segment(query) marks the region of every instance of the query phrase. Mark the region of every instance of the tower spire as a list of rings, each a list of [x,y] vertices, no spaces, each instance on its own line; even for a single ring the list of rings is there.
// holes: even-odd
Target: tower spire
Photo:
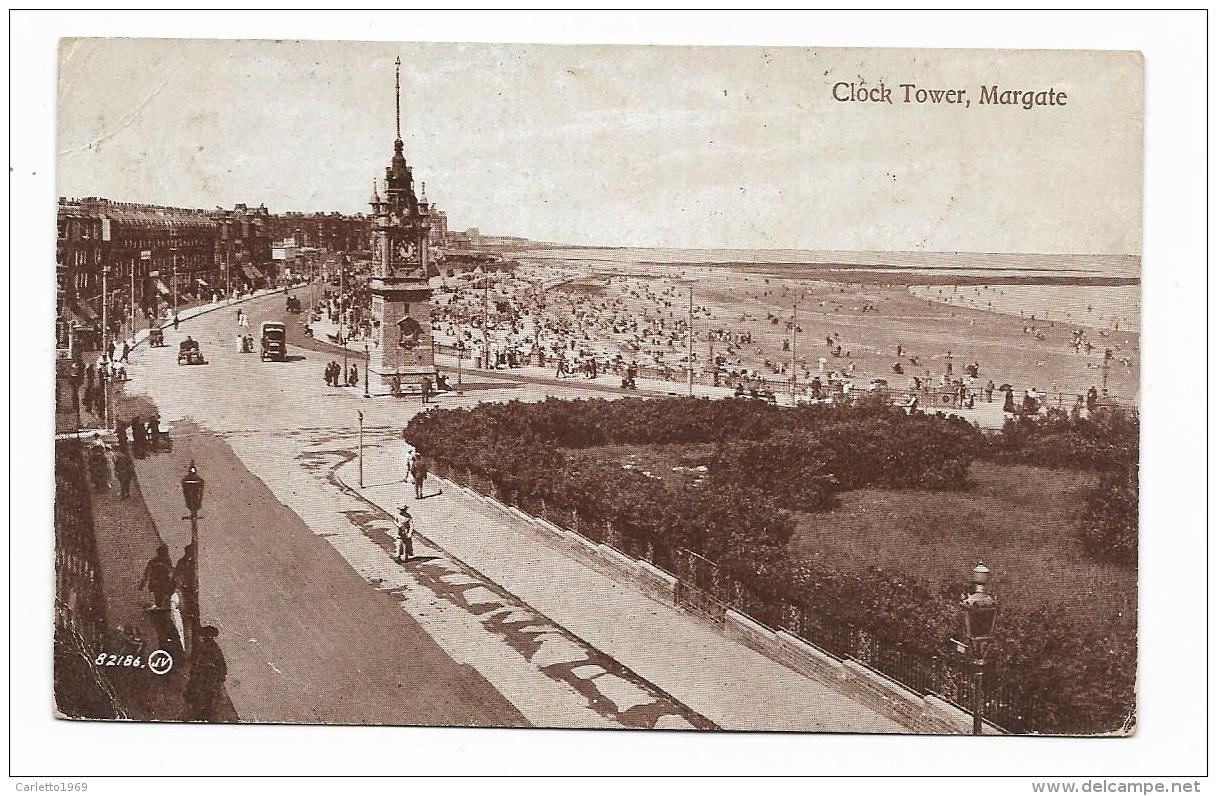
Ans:
[[[401,141],[401,117],[400,94],[400,71],[401,61],[399,55],[395,62],[396,71],[395,82],[396,108],[396,140]]]

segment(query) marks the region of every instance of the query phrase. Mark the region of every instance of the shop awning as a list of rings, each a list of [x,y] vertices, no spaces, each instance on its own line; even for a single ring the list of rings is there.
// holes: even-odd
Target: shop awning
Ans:
[[[161,296],[170,296],[170,291],[163,281],[157,279],[156,284],[157,290]]]
[[[91,316],[91,312],[89,312],[87,306],[65,303],[62,308],[61,319],[68,323],[80,327],[89,328],[95,325],[97,319]]]
[[[205,287],[209,286],[207,282],[204,280],[200,278],[196,278],[197,283],[200,285]]]
[[[246,264],[242,266],[243,272],[248,279],[259,281],[264,280],[265,276],[251,265]]]

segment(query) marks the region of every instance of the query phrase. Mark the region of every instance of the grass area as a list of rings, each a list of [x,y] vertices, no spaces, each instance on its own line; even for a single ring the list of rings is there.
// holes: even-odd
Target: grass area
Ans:
[[[851,573],[872,566],[962,588],[971,565],[981,558],[995,571],[994,586],[1004,611],[1012,612],[1042,604],[1050,605],[1090,631],[1135,634],[1137,598],[1136,570],[1094,560],[1081,546],[1070,523],[1077,490],[1095,483],[1094,474],[1034,467],[975,462],[969,471],[975,487],[965,492],[865,489],[842,493],[839,507],[830,512],[800,514],[789,548],[790,556],[828,570]],[[597,460],[629,465],[661,478],[672,488],[698,475],[688,468],[709,460],[715,446],[708,445],[612,446],[564,452],[574,460]]]
[[[1077,489],[1094,484],[1094,474],[976,461],[970,468],[974,489],[960,493],[866,489],[841,494],[841,506],[828,514],[802,514],[790,546],[791,555],[836,571],[855,571],[871,565],[924,578],[933,582],[962,583],[971,564],[981,557],[994,571],[994,588],[1006,612],[1043,603],[1055,607],[1087,629],[1135,632],[1137,598],[1135,570],[1094,560],[1081,546],[1070,523]]]

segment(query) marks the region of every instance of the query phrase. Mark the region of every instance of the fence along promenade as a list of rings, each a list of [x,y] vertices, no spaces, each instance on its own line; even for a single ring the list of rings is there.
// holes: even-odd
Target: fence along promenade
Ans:
[[[772,654],[785,636],[795,639],[825,658],[824,672],[855,672],[879,681],[878,697],[887,703],[910,702],[897,712],[925,711],[920,701],[943,704],[951,718],[929,724],[927,730],[937,732],[963,731],[974,694],[968,661],[944,648],[940,655],[927,656],[887,642],[865,628],[835,620],[811,606],[768,599],[726,574],[715,562],[684,548],[664,549],[623,536],[608,521],[594,521],[572,510],[556,511],[543,499],[532,500],[504,492],[488,477],[470,470],[459,471],[437,460],[433,475],[472,491],[539,527],[548,526],[579,539],[590,554],[607,554],[610,564],[633,576],[636,562],[646,562],[678,608],[721,627],[744,628],[744,640],[760,651],[790,666],[788,657]],[[984,721],[997,732],[1035,733],[1035,696],[1015,671],[991,665],[986,670]]]

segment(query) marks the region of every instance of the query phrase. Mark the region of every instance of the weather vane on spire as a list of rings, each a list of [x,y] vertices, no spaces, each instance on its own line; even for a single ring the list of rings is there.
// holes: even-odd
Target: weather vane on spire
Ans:
[[[395,82],[396,104],[396,136],[397,140],[401,140],[401,129],[400,124],[401,120],[400,97],[400,69],[401,61],[399,56],[395,60],[396,72]]]

